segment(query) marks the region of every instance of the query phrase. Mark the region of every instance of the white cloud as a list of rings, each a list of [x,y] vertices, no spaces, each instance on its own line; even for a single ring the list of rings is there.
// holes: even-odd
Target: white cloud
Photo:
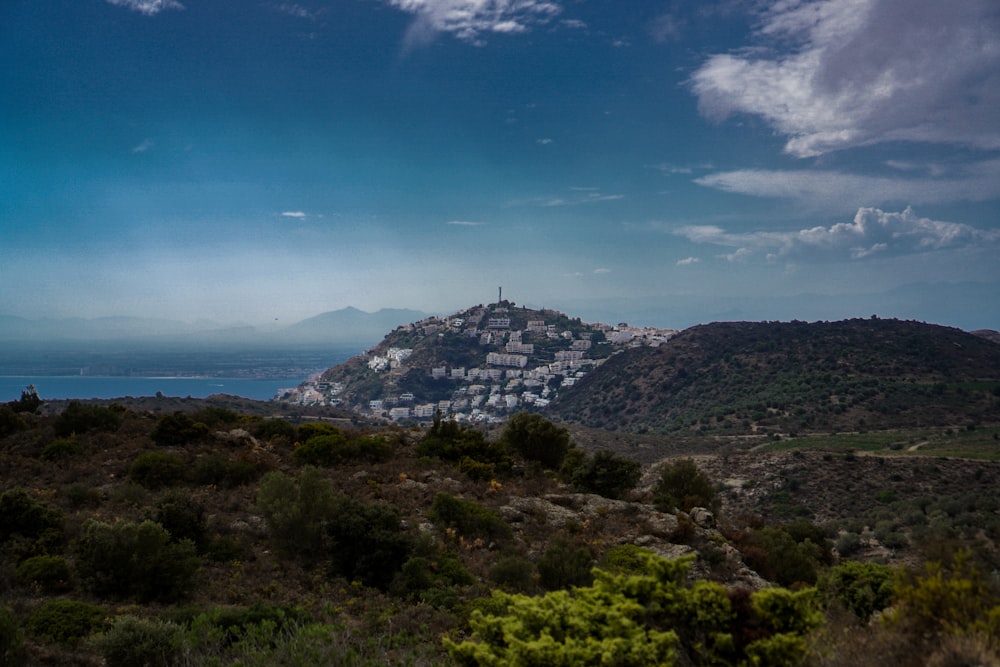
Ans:
[[[313,11],[299,4],[291,2],[284,2],[273,5],[274,9],[278,11],[294,17],[314,21],[318,19],[323,10]]]
[[[554,143],[554,140],[550,138],[540,138],[536,140],[536,143],[540,145],[549,145]]]
[[[183,5],[175,0],[106,0],[110,4],[127,8],[131,10],[136,11],[148,16],[152,16],[164,10],[177,9],[184,9]]]
[[[772,4],[762,15],[755,48],[711,56],[690,78],[702,112],[719,120],[737,112],[759,115],[786,138],[785,152],[802,158],[851,147],[899,140],[963,145],[984,149],[1000,149],[1000,127],[996,122],[996,109],[1000,108],[1000,17],[994,0],[966,0],[956,3],[943,3],[938,0],[789,0]],[[790,44],[795,46],[789,53],[779,51]]]
[[[482,37],[483,33],[516,33],[525,32],[533,26],[547,23],[561,12],[561,7],[558,3],[547,0],[386,0],[391,6],[416,16],[408,31],[403,45],[408,49],[428,44],[436,34],[442,32],[449,33],[466,42],[478,45],[484,44]]]
[[[481,226],[485,223],[475,221],[453,220],[445,223],[449,225],[473,227],[474,226]]]
[[[132,149],[132,153],[137,154],[146,152],[151,149],[154,145],[153,141],[149,139],[145,139],[134,147]]]
[[[307,213],[300,211],[286,211],[281,213],[281,216],[286,217],[298,219],[303,219],[307,217]]]
[[[611,273],[611,269],[605,268],[597,268],[593,270],[594,275],[595,274],[602,275]]]
[[[700,259],[692,256],[693,257],[688,257],[677,261],[676,264],[678,266],[688,266],[696,264],[700,262]]]
[[[696,184],[729,192],[754,196],[796,199],[823,207],[848,202],[862,202],[868,205],[875,205],[886,202],[906,202],[914,204],[924,204],[963,201],[986,201],[1000,196],[1000,159],[970,164],[947,177],[943,176],[944,168],[939,165],[927,165],[919,168],[929,173],[931,177],[877,177],[832,171],[747,169],[709,174],[693,179]],[[917,170],[918,166],[912,165],[910,170]],[[893,167],[901,168],[900,162]]]
[[[815,259],[862,259],[876,255],[904,255],[946,249],[1000,245],[1000,230],[984,230],[965,224],[932,220],[920,217],[908,206],[903,212],[886,212],[876,208],[860,208],[851,222],[835,224],[829,227],[818,226],[794,231],[759,231],[739,233],[730,233],[717,226],[689,226],[678,229],[675,233],[693,242],[735,248],[735,252],[720,255],[730,261],[745,260],[755,255],[765,255],[769,260],[806,258]]]

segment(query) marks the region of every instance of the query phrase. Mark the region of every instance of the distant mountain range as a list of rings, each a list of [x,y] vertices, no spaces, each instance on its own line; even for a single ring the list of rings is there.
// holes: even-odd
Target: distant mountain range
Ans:
[[[248,345],[277,346],[294,345],[355,344],[360,348],[376,343],[390,330],[400,325],[424,318],[427,314],[416,310],[400,309],[383,309],[370,313],[350,307],[318,315],[285,327],[266,328],[250,326],[221,327],[208,323],[190,323],[167,319],[124,317],[45,319],[29,319],[8,315],[0,315],[0,344],[47,345],[62,343],[84,343],[119,342],[136,344],[205,345],[230,343]]]

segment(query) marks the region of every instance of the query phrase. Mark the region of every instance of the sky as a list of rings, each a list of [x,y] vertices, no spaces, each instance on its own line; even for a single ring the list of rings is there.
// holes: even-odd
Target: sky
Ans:
[[[32,318],[131,316],[248,324],[295,321],[338,308],[408,308],[444,314],[503,296],[520,305],[555,308],[584,319],[680,328],[717,319],[828,320],[875,314],[973,328],[1000,328],[1000,5],[994,0],[704,0],[71,0],[3,0],[0,11],[0,314]]]

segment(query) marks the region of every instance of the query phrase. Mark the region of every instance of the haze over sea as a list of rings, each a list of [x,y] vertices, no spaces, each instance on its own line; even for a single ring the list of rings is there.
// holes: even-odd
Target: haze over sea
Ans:
[[[35,386],[40,397],[47,400],[66,399],[106,399],[128,397],[155,396],[160,391],[164,396],[202,398],[215,394],[227,394],[255,400],[271,400],[280,389],[294,386],[308,378],[271,380],[238,378],[146,377],[52,376],[0,376],[0,402],[17,399],[28,384]]]

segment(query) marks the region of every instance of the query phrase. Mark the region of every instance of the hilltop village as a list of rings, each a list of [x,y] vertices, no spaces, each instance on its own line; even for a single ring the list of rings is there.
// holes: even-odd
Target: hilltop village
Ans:
[[[557,311],[525,309],[505,300],[492,305],[480,305],[447,317],[431,317],[396,328],[378,346],[292,389],[283,391],[276,400],[304,405],[328,405],[346,407],[367,416],[398,420],[431,420],[438,411],[448,418],[465,422],[498,422],[519,410],[545,407],[561,391],[572,386],[611,355],[628,347],[657,346],[667,341],[677,331],[625,325],[588,324]]]

